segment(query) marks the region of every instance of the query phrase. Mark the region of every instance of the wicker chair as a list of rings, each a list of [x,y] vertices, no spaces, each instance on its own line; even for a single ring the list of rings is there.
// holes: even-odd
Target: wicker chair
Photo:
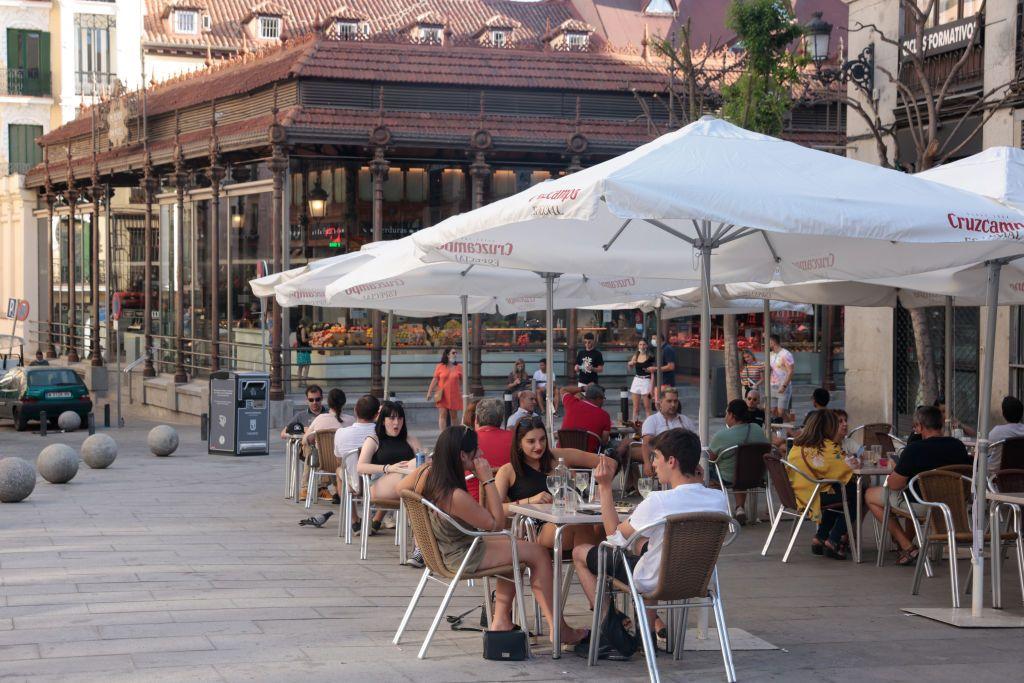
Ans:
[[[848,432],[848,438],[852,437],[858,432],[862,432],[861,440],[864,447],[867,448],[873,445],[882,445],[884,453],[884,445],[879,439],[877,435],[882,434],[888,435],[892,428],[890,424],[886,423],[869,423],[858,426]]]
[[[970,478],[952,471],[932,470],[920,473],[911,479],[908,488],[918,503],[928,508],[925,526],[924,544],[919,553],[912,590],[912,594],[918,595],[924,567],[924,560],[932,543],[946,543],[949,557],[952,603],[953,608],[959,608],[960,604],[957,553],[958,547],[972,544],[973,535],[968,515],[968,500],[964,495],[964,483],[970,483]],[[1017,545],[1018,571],[1024,573],[1024,560],[1021,555],[1020,536],[1016,533],[999,533],[999,556],[1003,555],[1000,547],[1004,541],[1013,541]],[[985,533],[985,541],[989,543],[990,535]]]
[[[995,491],[1005,493],[1024,493],[1024,469],[1000,469],[990,480],[989,488]],[[1021,506],[1013,503],[999,503],[994,510],[995,514],[989,526],[997,525],[999,520],[999,511],[1006,508],[1010,513],[1010,529],[1020,537],[1022,533],[1022,515]],[[993,607],[1001,607],[1001,586],[994,575],[993,580]],[[1019,541],[1016,548],[1019,569],[1024,567],[1024,548]],[[1019,577],[1022,599],[1024,599],[1024,572],[1020,572]],[[995,557],[993,557],[993,568],[995,568]],[[1002,558],[1000,553],[1000,562]]]
[[[585,430],[562,429],[557,431],[557,439],[559,447],[566,448],[574,448],[593,453],[598,453],[601,445],[600,436],[592,432]]]
[[[1024,437],[1017,437],[996,442],[990,445],[990,450],[998,445],[1000,452],[1000,470],[1013,469],[1024,469]]]
[[[843,497],[840,503],[821,505],[821,509],[842,510],[848,529],[853,529],[845,487],[838,480],[828,479],[815,479],[787,461],[773,454],[764,454],[763,459],[767,468],[771,483],[779,497],[779,507],[772,517],[772,526],[761,553],[762,557],[766,555],[781,520],[785,516],[795,519],[794,528],[782,561],[787,562],[801,527],[810,509],[810,502],[817,497],[822,486],[836,485]],[[815,485],[807,505],[802,507],[798,501],[787,472],[791,470]],[[859,561],[854,544],[854,561]]]
[[[333,448],[334,438],[336,430],[320,430],[315,433],[315,450],[311,451],[307,484],[307,492],[305,504],[306,509],[311,508],[312,502],[319,499],[319,478],[327,476],[334,477],[338,464]]]
[[[746,443],[724,449],[712,460],[709,456],[709,461],[714,468],[717,480],[723,492],[729,495],[722,479],[718,463],[721,458],[728,453],[732,453],[735,458],[735,467],[733,480],[731,484],[731,491],[745,492],[754,494],[766,492],[766,469],[764,457],[772,452],[772,447],[770,443]],[[735,510],[735,501],[730,501],[730,510]]]
[[[432,503],[413,491],[405,490],[400,493],[412,525],[414,537],[423,557],[425,568],[392,642],[397,646],[430,578],[446,586],[446,592],[429,628],[418,654],[419,659],[425,658],[429,645],[452,598],[456,587],[462,580],[495,578],[513,581],[516,588],[519,623],[526,627],[522,573],[524,565],[519,562],[516,538],[508,531],[485,532],[467,529]],[[453,571],[445,565],[429,517],[431,513],[474,539],[461,565]],[[465,571],[465,563],[486,537],[507,537],[511,545],[512,562],[507,565],[471,572]],[[488,584],[484,580],[485,592]]]
[[[736,678],[716,567],[721,548],[728,542],[733,521],[731,517],[723,513],[701,512],[672,515],[660,521],[636,530],[623,548],[603,541],[598,556],[597,593],[595,597],[588,663],[592,666],[597,664],[600,645],[601,620],[606,611],[604,599],[608,576],[607,560],[610,553],[614,561],[622,558],[627,579],[625,583],[611,579],[612,590],[628,593],[633,603],[641,636],[650,680],[655,683],[661,680],[656,660],[655,646],[646,612],[648,605],[657,602],[657,609],[681,610],[680,619],[670,618],[673,628],[673,659],[679,660],[683,652],[689,607],[713,607],[727,680],[732,683]],[[650,529],[664,526],[657,586],[651,592],[641,593],[637,587],[632,570],[622,556],[641,538],[650,534]]]

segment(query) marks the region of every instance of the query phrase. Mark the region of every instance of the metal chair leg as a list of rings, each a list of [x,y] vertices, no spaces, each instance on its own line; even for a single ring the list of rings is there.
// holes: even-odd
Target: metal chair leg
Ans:
[[[493,621],[493,606],[491,602],[491,582],[489,577],[485,577],[483,582],[484,596],[484,603],[485,615],[488,625]]]
[[[635,620],[640,626],[642,642],[647,663],[649,676],[651,683],[660,683],[660,674],[656,659],[656,649],[650,630],[650,625],[648,621],[646,605],[642,597],[632,584],[630,588],[633,600],[633,604],[636,611]]]
[[[416,589],[400,623],[392,642],[396,645],[399,644],[401,636],[404,631],[411,616],[418,602],[421,597],[431,573],[429,568],[425,568]]]
[[[794,524],[794,529],[786,550],[782,559],[783,563],[787,563],[793,547],[809,510],[811,506],[807,505],[801,513],[799,517]]]
[[[525,608],[525,590],[523,579],[522,568],[520,564],[517,547],[513,539],[511,546],[511,550],[513,569],[513,579],[515,586],[516,603],[518,615],[522,628],[528,631]],[[526,639],[526,654],[528,658],[532,655],[528,636]]]
[[[715,620],[721,648],[725,670],[728,683],[736,683],[736,677],[728,631],[724,615],[724,608],[720,596],[716,594],[713,597],[713,608],[715,615]]]
[[[601,622],[604,611],[604,595],[609,590],[606,577],[606,560],[604,552],[602,548],[598,552],[598,568],[593,610],[593,614],[588,657],[588,666],[597,665],[601,631]]]
[[[307,483],[307,495],[305,501],[305,507],[307,510],[311,508],[312,501],[314,496],[318,496],[318,490],[314,487],[315,481],[315,470],[311,466]]]
[[[465,565],[472,553],[467,551],[467,553],[447,588],[445,594],[428,630],[427,634],[417,656],[420,659],[424,659],[430,644],[453,596],[455,590],[461,580]],[[475,546],[475,542],[471,549]]]
[[[575,570],[574,563],[569,561],[567,569],[563,563],[563,573],[564,575],[563,582],[560,593],[561,607],[561,613],[564,614],[565,605],[570,592],[572,580],[574,576]]]
[[[676,625],[673,645],[672,650],[673,660],[678,661],[682,659],[685,641],[685,635],[687,627],[688,611],[689,608],[685,607],[681,609],[671,611],[676,614]],[[683,604],[688,603],[688,600],[684,600]]]
[[[960,608],[959,587],[957,557],[957,547],[955,537],[951,531],[947,535],[947,541],[949,548],[949,560],[951,576],[951,584],[953,603],[953,608]]]
[[[915,573],[912,588],[912,595],[918,595],[924,567],[925,559],[930,548],[930,543],[926,538],[923,547],[919,549],[919,555],[915,569]]]
[[[370,498],[369,491],[363,491],[363,513],[361,521],[361,527],[360,531],[361,535],[360,560],[367,560],[368,539],[371,526],[370,513]]]
[[[784,506],[780,505],[777,512],[773,517],[770,531],[761,552],[762,557],[766,556],[766,555],[777,529],[783,515]]]
[[[1021,533],[1021,515],[1019,507],[1013,507],[1014,530],[1016,534],[1015,545],[1018,568],[1018,579],[1022,596],[1022,601],[1024,601],[1024,540]]]

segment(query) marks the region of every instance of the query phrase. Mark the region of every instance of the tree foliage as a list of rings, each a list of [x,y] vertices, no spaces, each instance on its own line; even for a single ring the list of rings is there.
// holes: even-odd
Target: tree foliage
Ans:
[[[742,127],[771,135],[778,135],[782,130],[785,115],[792,105],[791,87],[800,81],[799,69],[804,59],[791,50],[792,44],[803,36],[803,27],[795,21],[787,5],[779,0],[733,0],[727,15],[727,26],[735,32],[741,43],[746,57],[744,73],[734,82],[723,87],[723,117]]]

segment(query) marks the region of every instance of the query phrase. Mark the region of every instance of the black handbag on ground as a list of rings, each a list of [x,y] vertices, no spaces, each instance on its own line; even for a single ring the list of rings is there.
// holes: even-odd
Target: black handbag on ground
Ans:
[[[483,631],[483,658],[488,660],[505,661],[522,661],[527,659],[527,633],[523,630],[514,630],[510,631]]]

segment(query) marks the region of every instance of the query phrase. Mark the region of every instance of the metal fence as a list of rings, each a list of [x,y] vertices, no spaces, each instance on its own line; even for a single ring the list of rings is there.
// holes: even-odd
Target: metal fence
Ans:
[[[944,380],[947,361],[952,362],[953,374],[953,396],[945,397],[951,413],[959,422],[973,426],[976,422],[978,409],[979,335],[980,316],[978,307],[954,307],[953,312],[953,357],[947,360],[945,344],[945,310],[942,306],[920,309],[921,321],[928,337],[923,347],[917,344],[911,311],[900,306],[894,313],[894,347],[893,410],[894,426],[897,433],[906,434],[911,431],[913,413],[918,405],[932,402],[945,393]],[[931,355],[920,358],[919,348]],[[922,373],[928,373],[922,383]]]

